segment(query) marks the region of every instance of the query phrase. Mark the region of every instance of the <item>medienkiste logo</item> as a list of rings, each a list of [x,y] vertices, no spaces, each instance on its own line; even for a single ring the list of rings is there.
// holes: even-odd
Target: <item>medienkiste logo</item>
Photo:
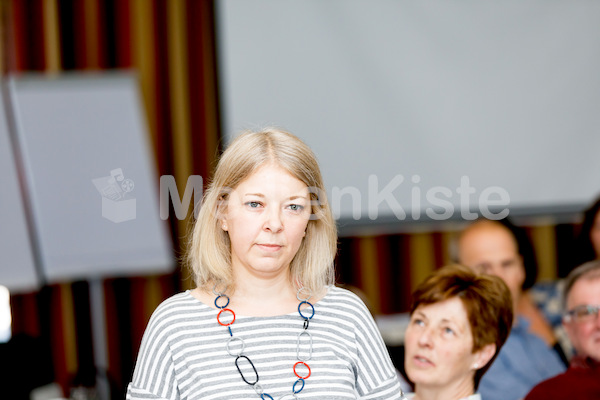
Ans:
[[[110,175],[104,177],[93,179],[92,182],[102,197],[102,216],[107,219],[115,223],[120,223],[126,221],[132,220],[136,218],[136,200],[132,193],[135,186],[133,179],[125,178],[122,168],[117,168],[110,171]]]
[[[425,217],[438,221],[451,219],[458,211],[462,220],[473,220],[481,216],[493,220],[502,219],[509,214],[510,195],[504,188],[497,186],[490,186],[478,189],[472,185],[468,176],[462,176],[457,187],[436,186],[421,186],[421,178],[418,174],[411,177],[412,185],[403,186],[406,180],[403,175],[396,175],[391,181],[382,183],[376,175],[369,175],[367,189],[363,192],[357,187],[333,187],[329,196],[317,188],[308,187],[312,195],[311,205],[318,206],[324,201],[328,203],[336,220],[341,218],[342,205],[345,204],[354,220],[365,219],[376,220],[382,208],[388,208],[399,221],[410,219],[415,221]],[[136,219],[136,200],[132,193],[134,189],[134,181],[125,177],[122,168],[117,168],[110,171],[110,176],[93,179],[93,183],[102,197],[102,216],[115,223]],[[203,178],[197,174],[189,176],[182,196],[173,175],[162,175],[159,181],[159,215],[162,220],[169,219],[171,207],[179,221],[186,219],[192,207],[196,219],[201,206],[200,201],[203,196]],[[227,188],[220,188],[223,193],[233,189]],[[407,199],[409,204],[408,209],[404,209]],[[310,218],[318,218],[315,214]]]
[[[412,175],[409,181],[399,173],[387,182],[382,182],[376,174],[368,176],[366,191],[354,186],[332,187],[328,196],[321,189],[312,187],[307,188],[312,195],[311,205],[317,206],[325,202],[329,203],[335,220],[341,219],[343,209],[355,220],[368,219],[373,221],[378,219],[383,210],[389,210],[398,221],[411,220],[415,221],[424,218],[436,221],[448,220],[457,216],[466,221],[477,219],[481,216],[496,221],[509,215],[510,196],[507,190],[499,186],[489,186],[478,188],[471,184],[470,176],[461,176],[455,187],[436,185],[424,185],[420,175]],[[170,175],[162,175],[160,179],[159,194],[160,217],[163,221],[169,218],[170,205],[173,209],[178,220],[187,218],[190,208],[193,207],[194,217],[197,218],[200,208],[200,201],[203,197],[203,180],[201,176],[195,175],[189,176],[182,197],[174,177]],[[220,192],[229,192],[232,188],[220,188]]]

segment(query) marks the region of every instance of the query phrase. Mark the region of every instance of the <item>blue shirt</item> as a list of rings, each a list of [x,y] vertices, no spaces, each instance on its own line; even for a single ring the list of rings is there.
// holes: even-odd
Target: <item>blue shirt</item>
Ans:
[[[544,316],[547,322],[551,325],[554,334],[560,346],[566,357],[570,359],[574,352],[572,344],[562,323],[563,305],[564,280],[556,281],[544,281],[536,283],[528,292],[531,299]]]
[[[565,280],[560,280],[556,281],[545,281],[536,283],[529,291],[529,294],[534,303],[543,314],[545,318],[553,328],[555,328],[562,325],[562,317],[563,309],[562,300],[564,288]]]
[[[565,371],[566,367],[556,352],[545,343],[542,339],[528,331],[529,321],[519,316],[516,323],[512,328],[510,335],[490,368],[483,377],[477,390],[485,400],[518,400],[524,398],[530,390],[540,382]]]

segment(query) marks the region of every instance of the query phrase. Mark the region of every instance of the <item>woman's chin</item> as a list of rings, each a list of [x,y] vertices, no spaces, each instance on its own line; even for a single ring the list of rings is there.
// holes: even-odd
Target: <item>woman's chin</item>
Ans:
[[[430,385],[432,380],[434,380],[431,375],[431,371],[417,370],[407,370],[407,375],[410,380],[415,386],[419,385],[424,387]]]

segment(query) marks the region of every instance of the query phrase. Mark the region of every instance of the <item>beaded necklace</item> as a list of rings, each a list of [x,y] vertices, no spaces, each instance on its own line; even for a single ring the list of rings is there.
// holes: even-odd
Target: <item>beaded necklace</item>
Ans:
[[[230,356],[235,357],[235,364],[244,382],[253,387],[257,395],[263,400],[275,400],[272,396],[265,392],[259,383],[259,375],[253,363],[248,356],[244,355],[245,343],[243,339],[238,337],[234,337],[231,326],[235,321],[235,313],[227,307],[230,301],[229,297],[223,292],[217,291],[217,284],[213,289],[213,293],[216,297],[214,301],[215,306],[220,310],[217,315],[217,322],[222,326],[227,327],[230,335],[226,345],[227,352]],[[298,311],[300,317],[304,320],[303,329],[297,336],[297,348],[296,357],[298,361],[293,366],[293,371],[297,379],[292,386],[292,393],[278,398],[281,400],[289,396],[297,400],[299,394],[303,389],[305,384],[305,380],[309,378],[311,374],[311,370],[307,362],[312,358],[313,342],[312,335],[308,332],[309,322],[313,317],[315,313],[314,307],[308,300],[312,297],[312,293],[301,286],[296,295],[299,302]],[[243,359],[251,366],[254,373],[254,379],[250,380],[246,377],[240,368],[239,362]],[[306,356],[301,356],[301,348],[302,340],[305,335],[308,342],[308,351]],[[301,364],[309,370],[305,376],[301,376],[296,370]],[[231,313],[231,321],[222,323],[221,318],[222,313]],[[232,351],[231,344],[236,341],[239,342],[239,351]],[[223,305],[219,305],[220,298],[227,302]],[[307,310],[311,310],[309,315],[302,313]],[[301,297],[304,290],[306,293],[305,298]],[[303,304],[307,307],[302,309]]]

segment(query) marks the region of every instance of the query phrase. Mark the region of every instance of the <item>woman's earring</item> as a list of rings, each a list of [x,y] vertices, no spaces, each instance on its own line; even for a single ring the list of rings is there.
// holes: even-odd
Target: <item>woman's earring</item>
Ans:
[[[228,227],[227,229],[227,224],[225,223],[222,224],[222,229],[225,231],[227,231]]]

